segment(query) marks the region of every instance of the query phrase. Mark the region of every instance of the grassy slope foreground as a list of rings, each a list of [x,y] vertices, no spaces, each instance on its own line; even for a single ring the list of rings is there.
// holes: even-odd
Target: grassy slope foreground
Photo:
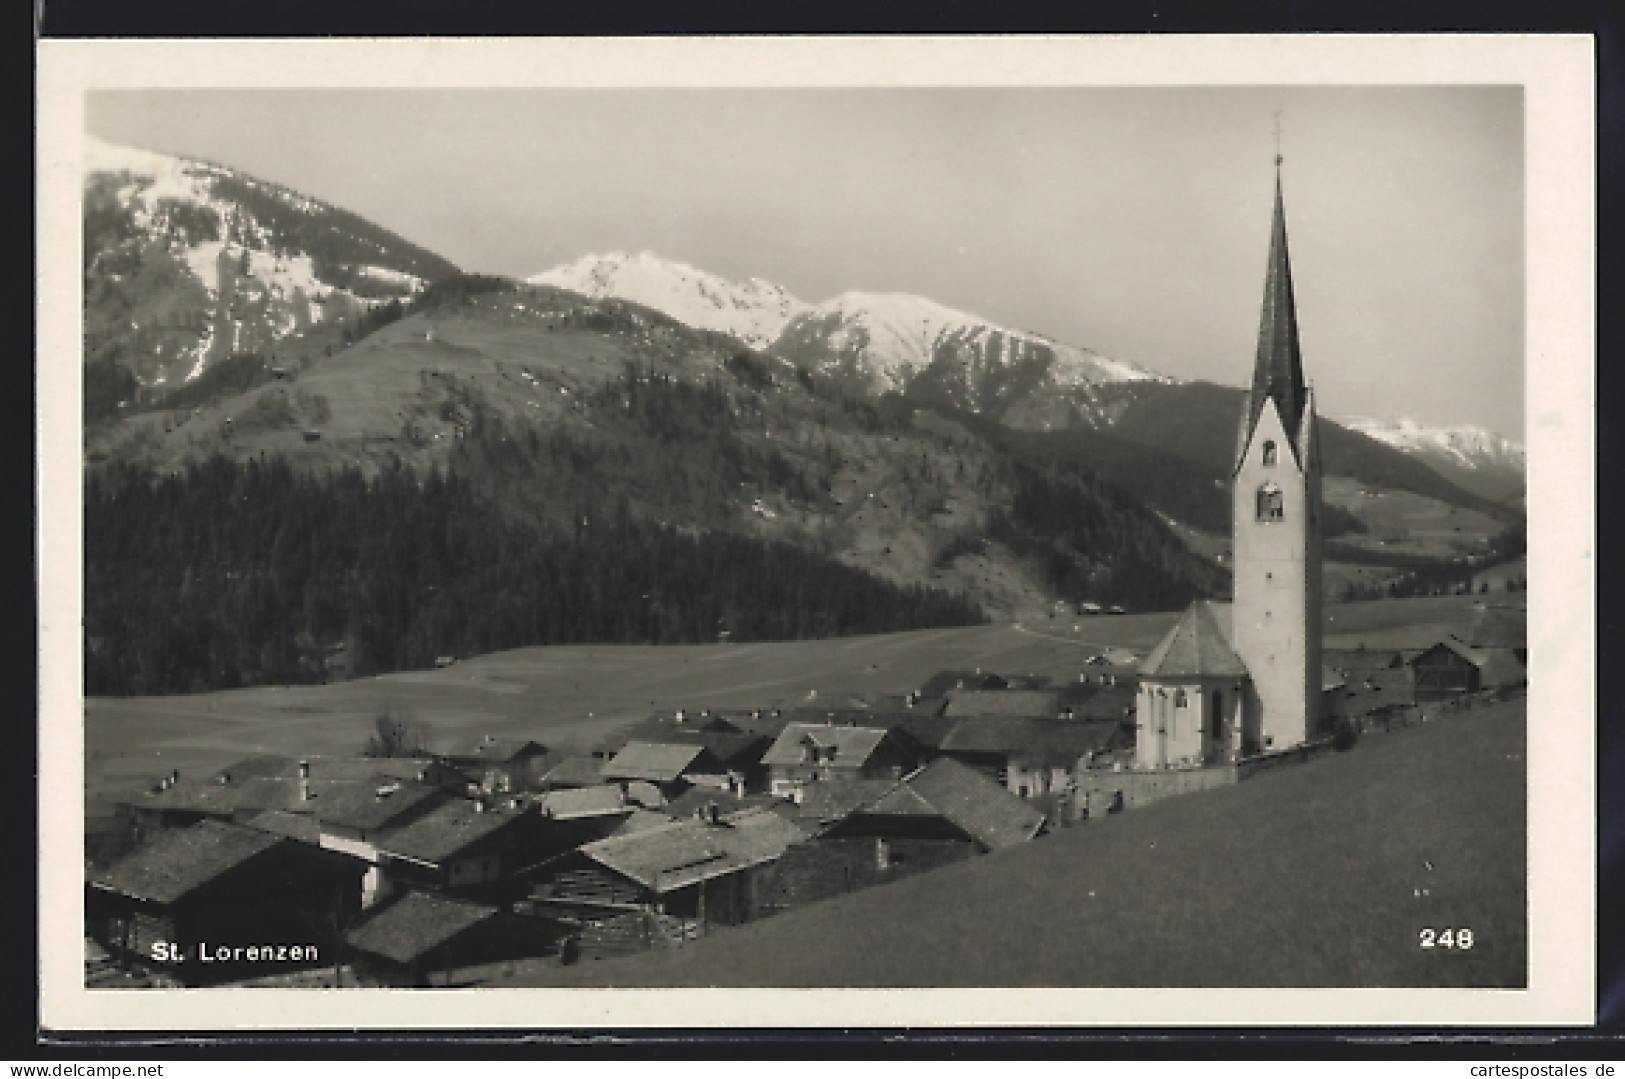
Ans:
[[[1525,705],[1516,701],[1361,740],[1355,750],[1267,773],[1232,788],[1191,795],[1069,829],[1035,843],[733,929],[681,949],[564,968],[539,966],[516,972],[511,984],[643,987],[1521,987],[1526,984]],[[1471,927],[1475,944],[1467,950],[1419,947],[1420,930]]]

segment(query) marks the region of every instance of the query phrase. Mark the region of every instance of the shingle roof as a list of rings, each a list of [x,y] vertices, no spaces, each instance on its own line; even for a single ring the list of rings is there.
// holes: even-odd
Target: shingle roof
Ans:
[[[1148,678],[1169,678],[1199,676],[1242,677],[1249,673],[1243,661],[1236,655],[1229,641],[1229,609],[1204,600],[1194,602],[1139,667],[1140,676]]]
[[[1058,694],[1053,691],[1015,690],[961,690],[950,692],[946,712],[951,717],[986,715],[1037,716],[1054,717],[1058,709]]]
[[[1412,658],[1408,661],[1413,665],[1420,659],[1439,648],[1443,648],[1476,667],[1482,667],[1486,660],[1484,654],[1469,647],[1453,637],[1446,636],[1435,644]]]
[[[1092,721],[1120,721],[1133,710],[1135,697],[1134,687],[1120,684],[1090,684],[1087,688],[1093,691],[1071,704],[1075,720]]]
[[[94,886],[136,899],[171,904],[203,885],[288,840],[268,832],[207,819],[188,828],[165,830],[91,880]]]
[[[497,915],[498,908],[412,891],[378,912],[349,935],[349,943],[355,948],[401,964],[411,963],[465,931]]]
[[[845,817],[858,808],[881,797],[896,787],[899,781],[894,779],[854,779],[810,784],[803,786],[797,815],[801,820],[820,825],[827,824]]]
[[[303,800],[298,758],[264,754],[240,760],[201,779],[184,775],[176,785],[160,791],[148,790],[118,799],[120,803],[141,808],[204,813],[222,817],[246,812],[276,809],[311,811],[318,800],[343,798],[343,792],[371,792],[383,783],[415,779],[432,762],[408,758],[312,757],[303,759],[309,766],[309,786],[316,798]]]
[[[693,816],[708,805],[716,805],[721,813],[727,814],[750,808],[771,805],[783,800],[775,796],[767,794],[754,794],[741,797],[727,791],[703,787],[698,787],[685,792],[662,806],[660,811],[670,817],[680,819]]]
[[[503,829],[519,822],[530,808],[513,809],[495,806],[479,811],[477,802],[466,799],[455,799],[437,807],[396,830],[378,844],[380,849],[398,857],[429,865],[441,865],[476,843]]]
[[[599,758],[587,756],[572,756],[565,759],[543,774],[540,780],[541,784],[551,787],[591,787],[602,783],[602,769],[605,762]]]
[[[315,797],[304,805],[311,807],[320,823],[359,828],[379,828],[420,809],[425,803],[449,797],[437,788],[424,784],[392,782],[381,784],[351,784],[316,793]]]
[[[1070,765],[1107,744],[1116,733],[1117,721],[1060,720],[1013,716],[977,716],[960,720],[940,744],[940,751],[947,754],[1001,755],[1013,760]]]
[[[452,742],[438,755],[451,760],[467,763],[508,763],[528,753],[541,753],[546,751],[546,747],[530,738],[478,735],[463,738]]]
[[[949,758],[939,758],[902,781],[894,790],[863,809],[863,813],[919,815],[936,812],[989,849],[998,849],[1023,843],[1033,838],[1045,821],[1044,814],[981,773]]]
[[[821,747],[834,747],[835,751],[831,762],[839,766],[859,767],[870,757],[886,738],[888,730],[880,728],[795,722],[787,726],[762,758],[762,763],[769,765],[789,766],[803,763],[802,746],[807,741]]]
[[[308,843],[315,844],[319,842],[320,834],[319,824],[313,816],[281,810],[268,810],[242,822],[248,827],[275,835],[284,836]]]
[[[540,801],[540,812],[546,817],[562,820],[627,813],[621,788],[612,784],[600,785],[549,791]]]
[[[654,782],[669,782],[696,768],[718,770],[722,766],[701,744],[661,743],[635,741],[629,743],[603,766],[602,774],[605,779],[628,780],[639,779]]]
[[[660,894],[777,859],[789,846],[805,837],[801,830],[769,809],[755,809],[725,816],[718,825],[687,819],[629,834],[619,834],[581,847],[581,853],[591,860]]]

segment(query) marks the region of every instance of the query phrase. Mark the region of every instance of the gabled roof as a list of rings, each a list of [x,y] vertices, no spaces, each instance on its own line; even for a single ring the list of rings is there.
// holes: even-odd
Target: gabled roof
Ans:
[[[738,812],[747,808],[764,807],[784,800],[769,794],[757,794],[738,796],[729,791],[703,787],[697,787],[683,793],[660,807],[660,811],[670,817],[677,819],[692,817],[710,805],[715,805],[722,814]]]
[[[1419,661],[1442,648],[1476,667],[1482,667],[1487,660],[1484,654],[1469,647],[1453,637],[1446,636],[1428,648],[1409,659],[1408,663],[1413,666]]]
[[[889,779],[857,779],[809,784],[803,787],[797,815],[801,820],[818,825],[827,824],[843,818],[858,808],[883,796],[897,786],[899,780]]]
[[[308,806],[322,824],[366,829],[379,828],[419,811],[437,800],[445,800],[449,797],[437,787],[413,782],[390,781],[374,784],[350,784],[323,791],[317,791],[315,797],[302,805]]]
[[[840,766],[861,767],[886,739],[888,730],[880,728],[795,722],[787,725],[762,758],[762,762],[768,765],[791,766],[803,763],[803,746],[808,743],[820,747],[833,747],[835,751],[830,763]]]
[[[288,840],[268,832],[207,819],[191,827],[163,831],[92,879],[94,887],[137,899],[167,904],[176,902],[197,889]]]
[[[605,779],[620,780],[643,780],[656,783],[674,781],[692,770],[714,774],[723,771],[723,765],[703,745],[696,743],[659,743],[635,741],[629,743],[602,767],[602,775]]]
[[[1323,648],[1322,660],[1325,665],[1344,674],[1394,668],[1402,665],[1403,660],[1398,649],[1370,648]]]
[[[949,693],[946,714],[951,717],[986,715],[1035,716],[1054,717],[1058,710],[1058,695],[1055,691],[1037,690],[1007,690],[956,690]]]
[[[283,810],[268,810],[242,822],[248,827],[275,835],[283,836],[311,844],[319,844],[320,834],[319,824],[312,815],[295,813]]]
[[[1075,721],[1120,721],[1133,710],[1136,693],[1133,686],[1121,684],[1101,684],[1095,683],[1077,688],[1093,690],[1070,704]]]
[[[995,755],[1023,763],[1074,765],[1080,758],[1105,746],[1116,734],[1118,720],[1102,721],[1063,720],[1020,716],[976,716],[959,720],[938,747],[945,754]]]
[[[554,790],[543,796],[539,804],[539,810],[544,816],[552,819],[563,820],[628,813],[621,788],[612,783],[592,786]]]
[[[933,816],[943,818],[987,849],[994,850],[1023,843],[1033,838],[1045,822],[1044,814],[978,771],[947,757],[938,759],[892,786],[884,794],[852,810],[847,819],[869,816]]]
[[[539,782],[544,786],[555,787],[591,787],[602,783],[602,769],[605,762],[598,758],[587,756],[572,756],[565,759],[542,775]]]
[[[316,801],[346,790],[369,791],[389,781],[413,780],[432,763],[425,759],[349,757],[304,757],[309,769],[308,786],[317,798],[306,801],[301,792],[307,784],[298,777],[301,759],[276,755],[259,755],[239,760],[202,778],[186,776],[164,790],[151,788],[115,799],[118,803],[138,808],[201,813],[223,818],[248,812],[278,809],[312,811]]]
[[[396,857],[432,866],[439,866],[497,832],[520,822],[530,810],[526,808],[515,809],[492,806],[480,812],[479,803],[468,799],[456,799],[439,806],[398,829],[378,843],[379,849]]]
[[[633,833],[617,835],[580,847],[581,855],[660,894],[777,859],[792,844],[804,838],[802,830],[768,809],[755,809],[729,815],[716,824],[687,819]]]
[[[374,915],[349,935],[348,941],[354,948],[402,964],[410,964],[469,929],[498,915],[498,908],[419,892],[410,892]]]
[[[1143,678],[1216,677],[1244,677],[1250,672],[1232,648],[1229,639],[1229,608],[1203,599],[1194,602],[1140,666],[1139,673]]]
[[[497,764],[510,763],[522,757],[546,752],[545,746],[529,738],[496,736],[487,734],[465,737],[449,743],[438,756],[460,763]]]

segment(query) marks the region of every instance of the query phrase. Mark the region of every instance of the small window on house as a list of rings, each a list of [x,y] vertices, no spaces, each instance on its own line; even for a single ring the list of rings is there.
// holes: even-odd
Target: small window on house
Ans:
[[[1174,695],[1174,707],[1181,708],[1187,707],[1187,698],[1186,693],[1182,690],[1177,690]]]
[[[888,841],[883,837],[877,837],[875,841],[875,853],[877,869],[882,870],[888,869],[891,861]]]
[[[1282,492],[1273,484],[1267,484],[1257,492],[1257,520],[1281,520],[1284,516],[1284,508]]]
[[[1277,462],[1277,450],[1276,443],[1272,441],[1264,441],[1262,449],[1262,464],[1265,466],[1274,466]]]

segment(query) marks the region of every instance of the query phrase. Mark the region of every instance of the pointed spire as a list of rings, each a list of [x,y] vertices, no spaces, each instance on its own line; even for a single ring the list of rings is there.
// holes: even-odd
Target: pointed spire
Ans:
[[[1274,211],[1255,366],[1243,436],[1243,449],[1268,399],[1275,399],[1290,439],[1296,444],[1307,396],[1301,363],[1280,173],[1281,156],[1277,153]]]

